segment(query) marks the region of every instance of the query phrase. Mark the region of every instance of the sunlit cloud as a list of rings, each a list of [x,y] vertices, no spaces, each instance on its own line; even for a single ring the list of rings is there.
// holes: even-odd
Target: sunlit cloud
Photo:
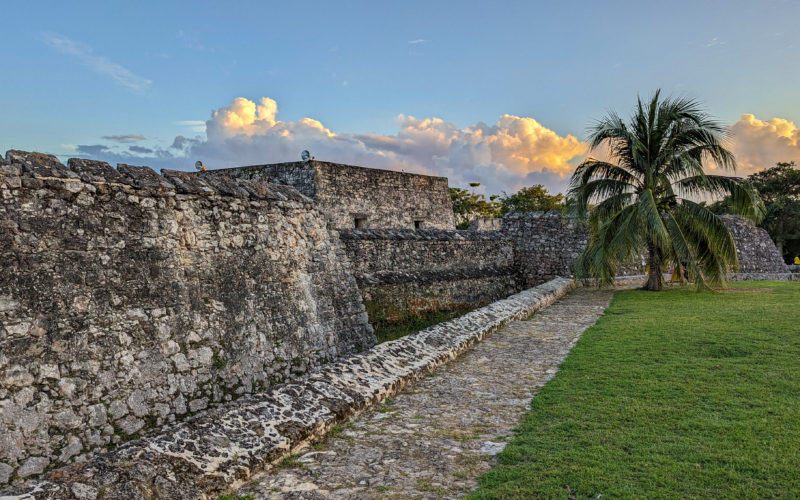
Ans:
[[[74,57],[80,62],[97,73],[112,78],[116,83],[135,91],[144,91],[151,85],[152,81],[146,78],[136,75],[123,66],[104,57],[94,54],[92,47],[84,43],[72,40],[60,34],[51,32],[43,32],[40,37],[44,43],[61,53]]]
[[[736,157],[738,166],[737,175],[747,175],[760,170],[774,166],[778,162],[785,162],[794,161],[800,165],[800,129],[794,122],[781,118],[776,117],[765,121],[759,119],[752,114],[743,114],[739,120],[730,128],[733,135],[731,148]]]
[[[411,45],[425,43],[428,41],[425,39],[414,39],[416,40],[411,40],[406,43],[411,44],[413,44]]]
[[[202,160],[210,169],[300,160],[300,151],[308,149],[318,160],[448,177],[452,186],[465,186],[471,182],[480,182],[484,193],[514,192],[525,186],[542,183],[552,192],[563,192],[576,165],[590,154],[588,144],[571,135],[560,135],[533,118],[507,114],[500,116],[493,125],[479,122],[463,128],[437,117],[421,118],[400,113],[395,119],[397,133],[386,135],[335,132],[318,120],[310,117],[285,122],[278,119],[278,104],[266,96],[257,101],[239,97],[226,106],[213,110],[208,121],[188,120],[175,123],[205,134],[192,137],[177,135],[169,147],[132,145],[122,152],[104,144],[68,146],[79,154],[115,162],[145,164],[155,168],[177,168],[190,169],[196,160]],[[746,175],[771,166],[780,161],[800,161],[800,129],[791,121],[779,117],[763,121],[751,114],[745,114],[731,128],[732,136],[730,146],[738,161],[738,175]],[[143,139],[143,135],[129,134],[102,138],[120,143]],[[607,157],[602,147],[590,152],[595,157]]]
[[[587,152],[587,145],[571,135],[561,136],[529,117],[502,115],[494,125],[479,123],[463,128],[439,118],[418,118],[401,114],[395,120],[400,128],[396,135],[355,134],[334,132],[316,119],[306,117],[292,123],[277,120],[278,108],[274,99],[263,97],[258,102],[239,97],[227,106],[214,110],[206,124],[206,140],[198,141],[176,138],[174,149],[184,149],[190,157],[200,159],[213,168],[296,160],[301,150],[308,149],[320,160],[450,177],[451,185],[465,185],[470,182],[481,182],[487,192],[513,191],[531,183],[543,183],[554,190],[562,190],[574,166],[572,162]]]

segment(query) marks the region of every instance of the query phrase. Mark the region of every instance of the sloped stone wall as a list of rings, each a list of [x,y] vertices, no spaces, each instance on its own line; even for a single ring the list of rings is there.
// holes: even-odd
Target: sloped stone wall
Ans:
[[[341,244],[311,200],[287,186],[220,178],[202,181],[192,174],[168,171],[161,177],[148,168],[120,165],[117,171],[104,163],[71,159],[69,170],[51,156],[10,151],[0,168],[0,479],[1,484],[14,477],[26,477],[112,447],[145,432],[217,404],[259,390],[334,359],[368,349],[376,342]]]
[[[419,311],[448,310],[480,306],[518,291],[513,242],[497,231],[395,230],[339,230],[343,242],[364,300],[379,314],[389,316]]]
[[[737,216],[725,215],[720,217],[734,236],[739,264],[739,273],[747,274],[760,273],[789,273],[790,271],[784,262],[780,253],[766,230],[757,227],[747,220]]]
[[[512,213],[504,216],[502,231],[514,241],[521,287],[530,287],[558,276],[572,276],[575,261],[588,243],[588,229],[568,224],[558,211],[544,212]],[[776,247],[765,230],[754,226],[741,217],[727,215],[720,217],[733,234],[740,270],[730,276],[733,280],[752,279],[792,279]],[[640,262],[633,262],[620,269],[619,276],[627,276],[643,274],[645,256]]]

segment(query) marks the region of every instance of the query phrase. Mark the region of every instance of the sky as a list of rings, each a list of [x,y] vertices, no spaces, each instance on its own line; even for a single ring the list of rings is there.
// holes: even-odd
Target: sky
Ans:
[[[0,37],[0,150],[18,149],[56,154],[62,161],[78,157],[159,168],[192,169],[197,159],[214,168],[298,160],[305,148],[319,160],[446,176],[455,188],[479,181],[485,194],[515,191],[524,186],[543,184],[553,192],[563,191],[575,166],[590,152],[585,141],[589,125],[612,110],[628,117],[639,95],[647,97],[660,88],[665,95],[693,97],[731,130],[730,147],[737,157],[741,176],[783,161],[800,161],[800,2],[795,0],[725,1],[545,1],[260,2],[51,2],[2,0],[3,20]]]

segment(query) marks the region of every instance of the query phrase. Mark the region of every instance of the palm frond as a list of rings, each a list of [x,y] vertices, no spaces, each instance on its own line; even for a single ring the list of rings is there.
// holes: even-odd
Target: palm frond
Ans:
[[[683,195],[697,197],[703,195],[710,195],[718,197],[729,196],[731,208],[735,214],[745,217],[756,223],[760,222],[766,213],[763,202],[751,184],[744,179],[738,177],[711,175],[702,174],[684,178],[674,183],[675,189]]]

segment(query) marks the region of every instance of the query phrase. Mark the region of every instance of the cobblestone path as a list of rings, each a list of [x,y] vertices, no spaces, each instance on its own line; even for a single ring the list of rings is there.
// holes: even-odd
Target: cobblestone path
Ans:
[[[323,499],[331,498],[362,499],[461,498],[477,485],[477,477],[491,468],[494,457],[503,447],[526,410],[533,395],[551,378],[582,332],[596,321],[610,301],[613,290],[578,289],[525,321],[514,322],[495,333],[460,358],[442,367],[377,408],[371,409],[335,431],[327,441],[290,458],[268,473],[256,477],[235,493],[242,495],[252,493],[257,498]]]

